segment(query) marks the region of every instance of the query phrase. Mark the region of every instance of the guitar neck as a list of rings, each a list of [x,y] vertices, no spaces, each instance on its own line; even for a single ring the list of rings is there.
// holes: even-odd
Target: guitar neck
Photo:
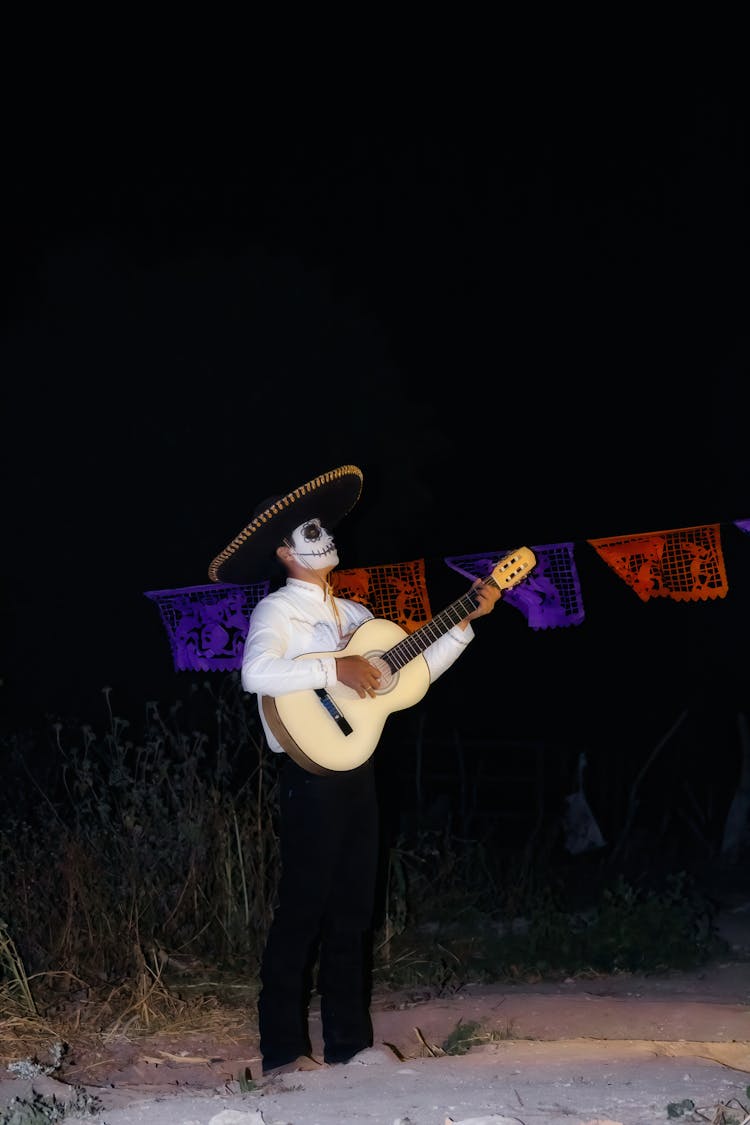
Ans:
[[[472,588],[426,623],[382,654],[382,658],[394,674],[457,624],[466,619],[477,606],[478,600],[473,588]],[[491,575],[484,579],[484,585],[499,586]]]

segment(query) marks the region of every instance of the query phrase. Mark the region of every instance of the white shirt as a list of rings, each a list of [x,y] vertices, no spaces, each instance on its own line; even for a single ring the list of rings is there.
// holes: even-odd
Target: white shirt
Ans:
[[[334,598],[343,636],[341,636],[330,597],[320,585],[289,578],[284,586],[274,591],[256,605],[251,615],[243,655],[241,679],[244,690],[260,697],[265,695],[274,697],[296,691],[331,687],[337,683],[335,653],[347,645],[353,632],[373,616],[369,609],[354,601]],[[421,655],[427,663],[432,683],[453,663],[475,636],[469,622],[463,631],[456,625],[427,647]],[[269,747],[276,752],[284,752],[268,727],[261,707],[259,713]],[[296,660],[299,656],[311,653],[321,654],[314,659]]]

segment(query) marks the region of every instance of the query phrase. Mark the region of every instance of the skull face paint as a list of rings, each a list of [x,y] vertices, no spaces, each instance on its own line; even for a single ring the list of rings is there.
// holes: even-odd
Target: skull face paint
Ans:
[[[316,518],[304,523],[295,528],[287,542],[293,555],[301,564],[317,570],[338,566],[339,559],[333,537],[321,524],[320,520]]]

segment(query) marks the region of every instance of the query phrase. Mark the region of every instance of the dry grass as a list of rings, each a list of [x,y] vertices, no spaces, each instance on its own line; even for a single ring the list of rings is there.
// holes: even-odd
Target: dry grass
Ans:
[[[107,1055],[108,1049],[155,1038],[180,1042],[197,1037],[215,1043],[233,1043],[255,1035],[256,983],[202,976],[198,973],[189,979],[181,978],[172,985],[165,978],[166,964],[150,963],[139,952],[140,970],[114,986],[89,987],[79,978],[64,972],[38,974],[28,979],[19,960],[15,962],[16,976],[11,983],[0,986],[0,1066],[27,1060],[51,1074],[74,1046],[75,1056],[92,1058]],[[220,996],[242,1000],[241,1005],[221,1001]],[[104,1056],[100,1065],[108,1065]]]
[[[30,1016],[26,1013],[13,1010],[13,1005],[0,994],[0,1062],[4,1066],[19,1059],[30,1058],[41,1062],[46,1057],[52,1059],[55,1045],[65,1041],[66,1036],[59,1026],[38,1016]]]
[[[106,1066],[109,1055],[129,1044],[145,1044],[150,1040],[180,1044],[197,1039],[214,1044],[233,1043],[253,1038],[257,1031],[254,1000],[242,1008],[222,1003],[216,995],[199,995],[183,999],[158,980],[147,977],[123,984],[107,993],[57,1006],[56,1015],[31,1015],[20,1009],[6,989],[0,989],[0,1066],[5,1067],[20,1060],[29,1060],[51,1073],[59,1065],[53,1061],[63,1056],[63,1068],[70,1053],[78,1059],[101,1059],[100,1066]]]

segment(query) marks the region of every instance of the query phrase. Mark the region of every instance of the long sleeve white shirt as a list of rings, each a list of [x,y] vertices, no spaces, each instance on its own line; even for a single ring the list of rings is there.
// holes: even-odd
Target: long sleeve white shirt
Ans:
[[[335,598],[336,613],[329,596],[319,585],[289,578],[285,585],[268,595],[253,610],[245,643],[241,673],[242,688],[253,695],[274,697],[296,691],[331,687],[337,683],[335,653],[346,647],[355,629],[374,617],[368,608],[354,601]],[[456,625],[427,647],[421,655],[427,663],[431,684],[450,667],[475,636],[469,622],[463,631]],[[282,748],[272,733],[259,706],[259,714],[269,747],[276,752],[282,752]],[[319,654],[316,659],[296,660],[299,656],[311,653]]]

